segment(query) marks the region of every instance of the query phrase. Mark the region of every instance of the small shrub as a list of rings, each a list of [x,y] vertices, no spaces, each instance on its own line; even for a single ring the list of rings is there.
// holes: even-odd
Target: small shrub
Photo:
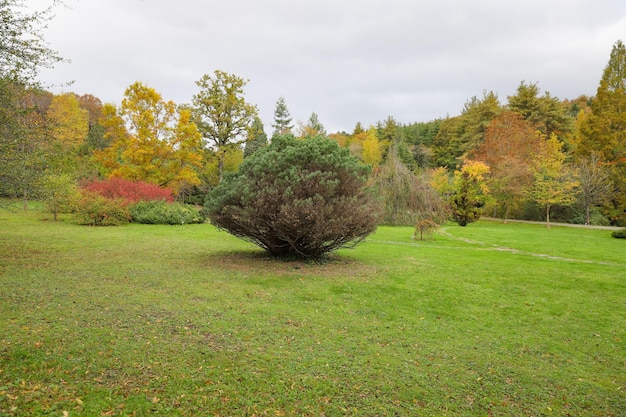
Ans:
[[[79,224],[97,226],[112,226],[124,224],[130,222],[130,214],[127,201],[120,199],[113,199],[104,197],[98,193],[90,192],[83,192],[76,209],[76,215]]]
[[[626,229],[620,229],[622,230],[617,230],[613,232],[612,233],[612,237],[622,239],[626,239]]]
[[[429,219],[426,219],[421,221],[416,224],[414,233],[412,239],[415,240],[419,234],[419,240],[424,240],[424,234],[428,237],[432,236],[433,232],[440,228],[439,224],[434,221]]]
[[[131,221],[135,223],[150,224],[187,224],[204,223],[205,219],[198,209],[192,206],[175,203],[170,203],[163,201],[143,201],[132,205],[130,209]]]
[[[173,191],[168,188],[163,188],[157,185],[139,181],[133,181],[117,178],[113,178],[108,180],[90,182],[84,185],[84,189],[88,191],[93,192],[108,198],[120,198],[130,202],[149,201],[155,201],[162,200],[170,202],[174,201]]]

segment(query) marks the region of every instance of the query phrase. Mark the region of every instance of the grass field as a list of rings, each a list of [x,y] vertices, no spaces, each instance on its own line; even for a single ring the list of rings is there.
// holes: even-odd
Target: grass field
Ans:
[[[168,226],[133,225],[105,228],[78,226],[69,221],[56,223],[42,220],[40,213],[0,210],[0,416],[474,416],[626,416],[626,242],[603,230],[480,222],[464,228],[449,224],[430,241],[413,241],[411,228],[383,227],[354,249],[340,251],[326,264],[287,262],[267,258],[259,249],[206,225]]]

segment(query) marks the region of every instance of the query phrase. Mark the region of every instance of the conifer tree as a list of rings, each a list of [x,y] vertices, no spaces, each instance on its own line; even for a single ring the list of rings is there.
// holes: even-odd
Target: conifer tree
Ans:
[[[271,125],[274,129],[273,136],[282,135],[292,134],[293,125],[292,124],[292,119],[284,98],[280,97],[276,103],[276,107],[274,113],[274,123]]]
[[[596,94],[591,103],[591,112],[580,125],[580,142],[578,146],[579,155],[588,156],[595,152],[600,158],[612,171],[611,176],[617,191],[612,200],[607,213],[612,221],[617,224],[626,225],[626,47],[622,41],[617,41],[613,46],[609,61],[605,68]]]
[[[249,156],[255,152],[260,148],[268,144],[268,139],[264,129],[264,125],[259,117],[255,117],[255,118],[248,130],[247,139],[245,143],[244,152],[244,158]]]

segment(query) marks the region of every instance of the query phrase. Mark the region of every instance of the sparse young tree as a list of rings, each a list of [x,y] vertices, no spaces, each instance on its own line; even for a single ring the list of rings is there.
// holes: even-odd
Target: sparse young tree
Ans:
[[[602,162],[596,153],[592,153],[590,156],[580,159],[575,165],[575,170],[576,178],[579,184],[579,200],[585,211],[585,224],[590,224],[590,211],[593,206],[601,205],[605,203],[613,196],[614,190],[613,182],[610,175],[610,171],[605,163]]]

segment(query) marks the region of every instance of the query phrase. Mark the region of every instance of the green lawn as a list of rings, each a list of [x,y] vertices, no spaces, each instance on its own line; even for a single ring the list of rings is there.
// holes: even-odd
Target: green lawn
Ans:
[[[344,416],[626,416],[626,241],[611,238],[609,231],[480,222],[463,228],[450,224],[430,241],[413,241],[411,228],[383,227],[355,249],[341,250],[325,265],[278,261],[265,257],[262,251],[208,225],[166,226],[129,225],[121,227],[97,228],[44,221],[36,210],[27,214],[0,209],[0,416],[147,416]]]

